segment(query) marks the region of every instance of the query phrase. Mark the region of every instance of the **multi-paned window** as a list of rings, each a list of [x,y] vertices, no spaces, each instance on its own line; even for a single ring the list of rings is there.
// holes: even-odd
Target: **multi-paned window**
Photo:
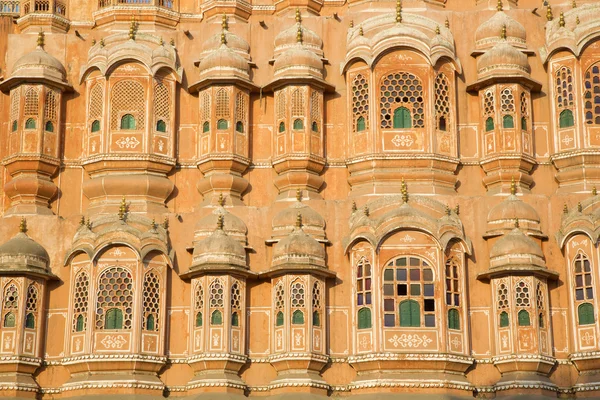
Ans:
[[[210,308],[210,321],[211,325],[222,325],[223,323],[224,294],[224,289],[223,284],[221,280],[217,278],[211,284],[209,288],[209,292],[210,300],[209,304]]]
[[[203,327],[203,318],[204,296],[204,292],[202,284],[198,281],[196,284],[194,296],[195,323],[195,327]]]
[[[517,317],[519,327],[520,326],[530,326],[531,324],[529,309],[531,306],[531,302],[530,298],[531,294],[531,289],[528,283],[520,279],[515,286],[515,304],[518,310]]]
[[[305,300],[305,285],[301,282],[297,281],[292,284],[290,290],[291,309],[292,315],[292,324],[304,324],[305,320],[304,316]]]
[[[563,66],[556,71],[555,78],[556,92],[555,96],[556,102],[559,112],[559,128],[565,128],[574,126],[574,114],[573,110],[574,106],[574,96],[573,75],[571,70],[569,67]]]
[[[145,274],[144,280],[143,307],[142,329],[149,331],[159,331],[160,299],[160,278],[154,271],[150,271]]]
[[[497,308],[499,312],[499,327],[507,327],[510,325],[510,321],[508,311],[510,306],[509,301],[508,287],[506,283],[503,282],[498,285],[497,294]]]
[[[231,327],[240,327],[241,301],[241,288],[239,282],[235,281],[231,288],[231,297],[230,301],[231,305]]]
[[[127,329],[132,329],[133,301],[134,290],[133,287],[133,278],[130,271],[122,267],[112,267],[102,272],[98,280],[96,315],[96,329],[106,329],[110,330]]]
[[[446,304],[450,307],[448,311],[448,327],[451,329],[460,329],[460,314],[458,308],[460,304],[459,268],[458,264],[454,258],[450,258],[446,263]]]
[[[385,129],[424,128],[424,96],[422,83],[418,77],[408,72],[398,72],[387,76],[382,79],[380,89],[380,126]]]
[[[285,307],[285,290],[282,281],[277,283],[275,290],[275,314],[276,312],[275,321],[275,326],[283,326],[285,321],[284,313]]]
[[[312,307],[313,311],[312,314],[312,325],[316,327],[321,327],[322,306],[323,302],[322,301],[322,287],[320,282],[316,281],[313,285],[312,296]]]
[[[495,128],[495,111],[494,94],[492,90],[489,90],[484,93],[483,100],[483,106],[485,122],[485,132],[493,131]]]
[[[367,77],[359,73],[353,80],[352,85],[353,128],[354,132],[360,132],[368,129],[369,99],[369,87]]]
[[[600,125],[600,63],[596,63],[587,70],[584,77],[585,90],[584,94],[585,108],[585,120],[587,125]]]
[[[88,299],[89,283],[89,279],[88,275],[85,271],[81,271],[76,275],[74,287],[73,314],[72,332],[81,332],[85,330],[87,325]]]
[[[594,297],[594,291],[592,277],[592,270],[589,258],[584,253],[579,252],[574,259],[573,272],[575,283],[575,302],[577,306],[578,316],[578,321],[579,325],[593,324],[595,322],[593,301]]]
[[[449,95],[450,87],[447,77],[441,73],[436,76],[435,83],[435,108],[436,128],[441,131],[447,131],[449,122],[450,110],[450,93]]]
[[[36,325],[37,316],[38,310],[38,295],[39,291],[35,284],[33,283],[29,285],[27,293],[26,302],[25,329],[35,329]]]
[[[372,268],[370,263],[366,258],[362,257],[357,263],[356,278],[356,303],[358,310],[358,328],[361,329],[371,328],[372,324],[372,313],[371,309],[372,303]]]
[[[3,320],[3,326],[9,328],[13,328],[16,326],[17,314],[19,310],[19,290],[17,286],[13,281],[6,286],[4,291],[3,312],[2,316]]]

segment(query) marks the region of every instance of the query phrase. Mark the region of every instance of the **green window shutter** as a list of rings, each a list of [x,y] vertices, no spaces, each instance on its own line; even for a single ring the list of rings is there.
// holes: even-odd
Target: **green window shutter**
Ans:
[[[578,308],[578,313],[579,325],[586,325],[595,323],[594,309],[592,304],[590,303],[582,303]]]
[[[11,312],[10,312],[6,314],[4,320],[4,327],[15,327],[15,324],[16,320],[15,315]]]
[[[222,313],[218,310],[216,310],[212,313],[211,318],[211,325],[221,325],[222,323]]]
[[[488,132],[494,130],[494,121],[492,117],[489,117],[486,121],[485,126],[486,124],[486,132]]]
[[[146,322],[146,330],[149,331],[154,331],[155,329],[155,319],[153,315],[151,314],[150,313],[147,317]]]
[[[279,132],[281,133],[285,131],[285,124],[284,122],[280,122],[279,127]]]
[[[123,312],[119,309],[114,308],[110,309],[106,312],[105,320],[105,324],[104,329],[122,329],[123,323]]]
[[[202,312],[198,312],[196,315],[196,321],[195,326],[198,327],[202,327],[203,323],[203,319]]]
[[[100,121],[96,120],[95,119],[92,123],[91,128],[91,133],[100,131]]]
[[[51,121],[47,121],[45,125],[45,131],[50,132],[54,132],[54,130],[53,123]]]
[[[521,120],[521,129],[524,131],[528,130],[527,129],[527,119],[524,117],[522,117]]]
[[[560,113],[559,118],[559,124],[560,128],[563,128],[570,127],[574,126],[574,119],[573,114],[571,110],[564,110]]]
[[[304,313],[300,310],[295,310],[292,316],[292,323],[295,324],[304,324]]]
[[[36,123],[34,119],[32,118],[31,118],[27,120],[25,124],[25,129],[35,129],[36,127]]]
[[[521,326],[529,326],[531,325],[530,320],[530,316],[529,312],[525,310],[521,310],[518,314],[518,325]]]
[[[316,121],[313,121],[312,124],[311,128],[313,132],[318,132],[318,125]]]
[[[448,309],[448,325],[449,329],[453,329],[458,330],[460,329],[460,321],[459,314],[458,310],[454,309],[450,309],[449,311]]]
[[[18,126],[18,124],[16,120],[14,120],[12,124],[12,132],[15,132],[17,130]]]
[[[79,314],[76,320],[76,332],[82,332],[84,328],[84,316]]]
[[[33,313],[28,313],[26,316],[25,324],[25,328],[31,329],[35,329],[35,318]]]
[[[503,118],[503,128],[514,128],[514,120],[512,116],[510,115],[505,115]]]
[[[239,326],[239,317],[237,312],[234,312],[232,315],[231,319],[232,323],[231,321],[232,326],[237,327]]]
[[[157,122],[156,129],[158,132],[166,132],[166,125],[165,121],[161,120],[160,120]]]
[[[300,119],[295,119],[293,123],[293,129],[297,130],[305,128],[302,120]]]
[[[320,315],[318,311],[314,311],[312,317],[312,322],[313,326],[319,327],[321,326],[320,319]]]
[[[500,327],[508,327],[509,325],[509,317],[507,312],[503,311],[500,315]]]
[[[209,132],[210,128],[210,125],[208,121],[207,121],[203,123],[203,128],[202,132],[204,133]]]
[[[133,130],[136,128],[136,124],[135,119],[132,114],[125,114],[121,119],[121,129],[126,130]]]
[[[394,110],[393,121],[393,128],[397,129],[410,128],[412,125],[411,120],[411,116],[410,111],[404,107],[400,107]]]
[[[217,121],[217,129],[226,129],[228,128],[228,124],[227,120],[221,119]]]
[[[371,316],[371,310],[368,308],[361,308],[358,312],[358,329],[367,329],[372,327]]]
[[[243,123],[240,121],[239,120],[236,124],[236,131],[239,133],[243,133],[244,131]]]
[[[540,313],[538,317],[539,328],[544,328],[544,320],[543,313]]]
[[[362,116],[357,119],[356,126],[358,128],[356,128],[358,132],[363,131],[366,129],[366,123],[364,117],[363,118]]]
[[[411,301],[411,326],[414,327],[419,327],[420,325],[420,309],[419,304],[415,301]]]
[[[438,129],[441,131],[445,131],[447,130],[447,126],[446,119],[444,116],[441,116],[438,121]]]
[[[284,324],[284,316],[283,312],[279,311],[277,314],[276,319],[276,326],[283,326]]]
[[[416,301],[412,300],[407,300],[400,303],[400,327],[420,327],[420,309],[419,305]]]

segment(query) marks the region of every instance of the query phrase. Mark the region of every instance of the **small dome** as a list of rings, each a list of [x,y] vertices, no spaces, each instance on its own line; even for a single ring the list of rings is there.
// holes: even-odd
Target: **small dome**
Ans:
[[[247,227],[245,223],[237,216],[229,212],[223,206],[218,206],[211,213],[200,219],[196,225],[195,232],[195,241],[196,243],[210,236],[214,232],[214,228],[218,223],[219,216],[223,215],[224,222],[223,231],[230,237],[234,238],[242,244],[246,244]]]
[[[274,63],[274,76],[296,76],[300,75],[302,76],[309,75],[321,79],[323,78],[323,60],[316,54],[307,48],[301,43],[296,43],[296,45],[277,57]]]
[[[281,210],[273,219],[272,225],[274,238],[281,238],[285,237],[291,233],[296,225],[298,216],[300,214],[304,231],[317,239],[325,239],[325,220],[317,211],[298,200],[291,205],[291,207]]]
[[[212,51],[220,47],[222,43],[222,34],[224,34],[226,43],[228,48],[242,55],[248,55],[250,51],[250,45],[245,40],[229,31],[230,30],[224,30],[210,37],[205,41],[203,42],[202,49],[202,53]]]
[[[510,73],[525,74],[529,75],[530,71],[530,67],[528,63],[527,56],[504,40],[497,44],[490,50],[481,56],[477,61],[477,66],[478,74],[480,79],[495,72],[501,71],[505,73]]]
[[[58,79],[64,81],[67,72],[61,62],[51,55],[46,52],[42,47],[38,46],[36,49],[26,54],[17,60],[13,67],[12,76],[35,77],[40,76],[41,74],[40,70],[47,71],[50,75],[54,75]]]
[[[518,228],[514,228],[513,230],[498,240],[493,246],[490,252],[490,260],[493,264],[495,258],[503,258],[507,257],[512,258],[516,257],[525,258],[533,256],[535,258],[543,260],[543,253],[541,248],[533,239],[526,235]]]
[[[242,78],[249,79],[249,66],[248,61],[225,44],[221,44],[219,48],[215,50],[200,61],[199,68],[200,76],[205,75],[210,73],[211,77],[218,76],[237,76]]]
[[[522,48],[526,47],[526,31],[524,26],[500,10],[494,14],[494,16],[480,26],[475,33],[475,45],[478,50],[489,49],[502,40],[500,35],[504,27],[506,27],[506,38],[507,42],[517,47]]]
[[[30,273],[48,276],[53,276],[48,269],[50,260],[48,253],[42,246],[28,236],[24,232],[20,232],[8,241],[0,246],[0,270],[15,271],[20,271],[24,273]]]
[[[273,258],[272,267],[278,267],[293,264],[298,265],[302,265],[325,268],[325,251],[322,245],[309,235],[304,232],[301,228],[295,228],[293,232],[285,238],[275,244],[273,251]]]
[[[530,205],[522,201],[515,195],[513,193],[503,201],[492,208],[488,214],[488,218],[487,219],[488,223],[504,221],[513,221],[517,219],[520,221],[525,221],[539,223],[540,221],[540,217],[534,208]]]
[[[210,236],[196,244],[193,251],[193,259],[191,269],[196,269],[213,265],[235,267],[247,268],[246,261],[246,251],[238,241],[228,236],[221,228],[217,228]]]
[[[324,42],[321,39],[316,33],[305,27],[300,23],[296,23],[295,25],[283,31],[277,35],[274,42],[275,46],[275,56],[295,46],[298,41],[299,30],[301,31],[302,43],[306,48],[315,51],[321,51]]]

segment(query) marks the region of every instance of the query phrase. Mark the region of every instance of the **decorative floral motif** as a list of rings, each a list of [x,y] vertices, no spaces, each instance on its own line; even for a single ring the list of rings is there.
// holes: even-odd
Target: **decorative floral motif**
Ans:
[[[401,135],[397,134],[391,141],[397,147],[410,147],[414,143],[414,139],[409,135]]]
[[[114,349],[121,349],[127,342],[127,340],[121,335],[116,336],[106,335],[101,341],[105,348]]]
[[[134,149],[140,144],[139,140],[138,140],[134,137],[123,137],[116,141],[116,144],[120,147],[118,148]]]
[[[426,335],[420,336],[416,334],[403,334],[399,336],[395,335],[388,340],[396,349],[399,345],[403,348],[409,348],[426,347],[433,341]]]

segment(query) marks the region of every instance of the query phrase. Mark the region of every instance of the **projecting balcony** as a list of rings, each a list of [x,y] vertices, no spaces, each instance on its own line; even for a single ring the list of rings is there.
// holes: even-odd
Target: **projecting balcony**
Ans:
[[[19,17],[17,22],[21,31],[26,31],[32,29],[37,31],[42,28],[46,28],[46,30],[60,32],[66,32],[69,28],[69,21],[67,18],[67,2],[59,0],[23,0],[19,2],[15,2],[12,0],[0,0],[0,10],[4,8],[4,5],[15,4],[11,6],[18,11],[16,13]]]
[[[132,11],[135,11],[135,19],[137,23],[144,23],[148,22],[154,24],[167,28],[174,28],[177,24],[179,20],[178,4],[176,0],[98,0],[98,10],[94,14],[94,19],[97,26],[108,24],[123,22],[131,23]]]
[[[17,0],[0,0],[0,15],[10,15],[17,16],[17,18],[20,14],[20,2]]]

